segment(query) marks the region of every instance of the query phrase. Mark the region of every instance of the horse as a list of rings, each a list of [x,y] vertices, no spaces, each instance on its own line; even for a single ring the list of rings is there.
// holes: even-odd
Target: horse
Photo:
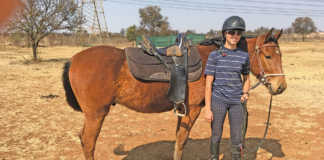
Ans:
[[[11,15],[12,16],[17,10],[22,8],[24,4],[23,3],[21,0],[11,0],[9,1],[3,1],[1,2],[0,11],[0,25],[1,25],[5,24],[9,19]]]
[[[64,66],[62,78],[67,102],[73,109],[84,113],[84,125],[79,135],[85,159],[89,160],[93,160],[96,142],[104,120],[109,111],[111,106],[115,104],[120,104],[138,112],[147,113],[156,113],[169,111],[173,109],[172,103],[167,99],[168,83],[162,82],[145,82],[135,79],[130,72],[125,57],[125,50],[109,46],[95,46],[82,51],[73,56],[70,61],[66,62]],[[282,93],[287,86],[282,68],[281,55],[278,40],[283,30],[273,35],[271,29],[268,33],[260,35],[254,38],[247,38],[248,49],[251,65],[251,72],[257,77],[264,82],[270,93],[274,95]],[[174,160],[182,160],[183,150],[189,136],[190,131],[199,115],[204,104],[205,86],[205,76],[201,75],[200,79],[196,81],[188,83],[187,114],[183,117],[178,117],[176,129],[176,137],[173,156]],[[202,61],[203,68],[205,68],[209,53],[218,48],[216,44],[207,46],[201,45],[196,45]],[[276,76],[265,76],[267,75],[278,75]]]

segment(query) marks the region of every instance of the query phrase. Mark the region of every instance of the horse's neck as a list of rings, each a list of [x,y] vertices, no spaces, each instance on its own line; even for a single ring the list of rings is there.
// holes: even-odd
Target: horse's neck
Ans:
[[[247,40],[248,48],[248,52],[250,57],[253,55],[251,54],[255,54],[256,39],[257,38],[248,38],[250,39],[245,39]]]
[[[203,46],[205,45],[197,45],[197,48],[200,54],[201,58],[204,64],[206,62],[210,53],[216,49],[217,49],[217,46],[215,45]]]
[[[258,76],[260,74],[260,70],[258,62],[256,58],[257,58],[256,51],[256,46],[257,38],[250,38],[246,39],[247,41],[248,47],[248,51],[250,62],[251,73],[255,76]]]
[[[254,76],[258,76],[260,73],[259,64],[256,63],[259,62],[255,59],[257,58],[255,54],[256,54],[255,52],[256,42],[256,38],[250,38],[245,40],[247,40],[248,47],[248,51],[250,60],[250,64],[251,72]],[[213,45],[206,46],[202,45],[197,45],[197,48],[200,54],[202,60],[204,64],[207,62],[208,57],[211,52],[217,49],[217,46]]]

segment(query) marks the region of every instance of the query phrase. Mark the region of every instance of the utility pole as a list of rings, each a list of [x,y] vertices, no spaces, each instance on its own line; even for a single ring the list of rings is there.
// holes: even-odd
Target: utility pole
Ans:
[[[100,36],[102,42],[104,42],[104,39],[109,36],[108,28],[106,18],[104,12],[104,6],[103,1],[105,0],[78,0],[78,1],[80,5],[80,12],[81,16],[85,18],[85,23],[79,28],[88,31],[90,35],[97,37],[96,35]]]

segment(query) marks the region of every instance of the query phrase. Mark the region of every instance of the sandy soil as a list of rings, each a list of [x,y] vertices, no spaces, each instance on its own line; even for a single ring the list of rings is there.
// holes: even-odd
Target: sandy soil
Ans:
[[[64,93],[61,81],[61,75],[63,63],[68,60],[71,56],[86,48],[66,47],[40,48],[40,56],[43,62],[39,63],[27,63],[31,53],[31,49],[4,47],[0,49],[0,160],[40,159],[45,160],[59,159],[64,160],[84,160],[79,140],[77,136],[83,124],[83,114],[72,110],[65,101]],[[324,160],[324,95],[324,42],[282,43],[281,48],[283,54],[283,66],[287,77],[288,89],[282,94],[274,97],[271,124],[267,138],[259,151],[254,151],[256,146],[260,141],[263,134],[267,112],[267,107],[270,97],[267,91],[263,86],[254,90],[251,94],[248,106],[250,115],[247,137],[247,144],[249,151],[249,159],[295,160]],[[117,104],[111,111],[105,120],[102,130],[97,142],[95,157],[101,160],[163,160],[172,158],[175,136],[175,127],[177,119],[172,112],[156,114],[144,114],[135,112]],[[185,148],[184,155],[184,160],[202,160],[208,158],[208,141],[210,134],[209,124],[200,116],[191,132],[190,139]],[[230,154],[228,150],[229,140],[229,132],[228,121],[226,121],[221,151],[224,160],[230,159]]]

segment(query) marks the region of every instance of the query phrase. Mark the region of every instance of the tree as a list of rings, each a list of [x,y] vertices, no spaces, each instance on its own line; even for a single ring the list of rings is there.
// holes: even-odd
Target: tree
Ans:
[[[196,34],[196,31],[192,29],[192,30],[189,29],[184,33],[188,35],[189,34]]]
[[[33,59],[37,61],[37,50],[39,43],[43,38],[56,31],[62,30],[63,31],[72,31],[78,28],[84,21],[80,14],[78,14],[78,6],[75,0],[26,0],[25,7],[17,13],[17,17],[11,20],[10,25],[11,25],[10,30],[16,32],[23,32],[30,38],[33,52]]]
[[[302,35],[302,41],[306,40],[305,39],[305,36],[310,33],[315,32],[316,32],[317,29],[312,19],[308,17],[298,17],[298,19],[297,17],[293,23],[292,22],[292,27],[295,33],[303,34]]]
[[[283,33],[289,34],[293,33],[293,28],[291,27],[287,27],[289,28],[284,29]]]
[[[162,23],[160,29],[160,33],[159,31],[158,35],[165,35],[176,34],[177,32],[178,31],[174,31],[170,29],[170,27],[169,22],[166,21]]]
[[[246,37],[252,36],[256,36],[255,32],[251,30],[246,30],[245,33]]]
[[[211,29],[206,33],[206,37],[209,38],[215,38],[217,36],[218,32],[215,30]]]
[[[141,18],[140,24],[140,28],[143,30],[148,32],[150,36],[151,35],[158,35],[161,33],[169,33],[167,32],[171,29],[170,28],[167,17],[163,17],[160,12],[161,11],[160,7],[156,6],[150,6],[143,8],[139,9],[140,18]]]
[[[123,27],[120,31],[120,35],[123,37],[125,37],[126,33],[125,29]]]
[[[267,33],[271,30],[269,28],[261,26],[261,27],[255,29],[254,32],[256,35],[265,34],[263,33]]]
[[[132,41],[136,40],[137,33],[137,29],[136,25],[131,25],[133,26],[128,27],[126,31],[126,38],[130,41]]]

